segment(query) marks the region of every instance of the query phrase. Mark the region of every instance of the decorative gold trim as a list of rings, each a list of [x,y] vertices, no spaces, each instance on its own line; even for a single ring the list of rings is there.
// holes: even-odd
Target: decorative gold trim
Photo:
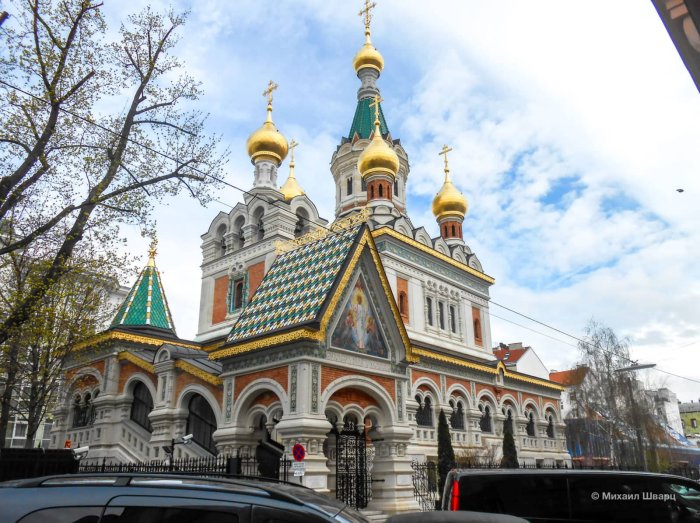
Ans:
[[[379,236],[386,234],[440,259],[452,265],[473,275],[486,282],[491,284],[495,283],[495,279],[463,263],[449,257],[432,248],[425,245],[388,227],[382,227],[371,232],[375,239]]]
[[[494,368],[486,365],[471,362],[455,357],[444,355],[413,346],[413,354],[456,365],[472,369],[489,374],[496,375],[501,368],[504,370],[504,377],[515,380],[529,383],[560,391],[565,390],[562,386],[539,378],[531,377],[516,372],[510,371],[506,368],[502,367],[502,362]]]
[[[138,335],[119,331],[107,331],[107,332],[97,335],[75,345],[73,351],[81,350],[87,347],[93,346],[106,341],[113,340],[125,341],[139,343],[150,345],[159,346],[166,343],[172,345],[202,350],[200,345],[183,342],[175,340]]]
[[[123,361],[127,361],[147,371],[152,374],[155,374],[155,370],[153,365],[129,352],[123,351],[118,354],[118,360]]]
[[[202,380],[215,386],[219,386],[222,384],[222,380],[216,376],[205,371],[193,365],[186,361],[182,360],[177,360],[175,363],[175,367]]]
[[[246,343],[229,347],[224,349],[212,351],[209,355],[209,360],[216,360],[270,346],[297,341],[304,339],[317,341],[321,339],[319,332],[308,328],[298,328],[291,331],[275,335],[271,335]]]
[[[223,339],[218,341],[207,345],[204,345],[202,348],[205,352],[210,353],[218,349],[223,346],[226,340],[226,338]]]
[[[291,240],[278,240],[274,242],[275,250],[276,254],[286,253],[297,248],[322,239],[332,233],[337,233],[344,230],[349,229],[358,224],[366,222],[371,215],[370,211],[367,207],[363,207],[358,211],[336,221],[328,228],[318,228],[305,234],[298,238]]]

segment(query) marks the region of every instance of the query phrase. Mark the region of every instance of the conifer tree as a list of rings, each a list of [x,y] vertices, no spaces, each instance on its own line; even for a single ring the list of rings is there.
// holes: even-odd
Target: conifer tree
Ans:
[[[503,434],[503,456],[501,462],[501,468],[519,468],[519,464],[517,455],[517,451],[514,440],[512,427],[512,423],[505,423]]]
[[[439,416],[438,427],[438,463],[439,485],[439,492],[441,497],[443,491],[446,477],[448,473],[455,465],[455,458],[452,446],[449,426],[443,410],[441,409]]]

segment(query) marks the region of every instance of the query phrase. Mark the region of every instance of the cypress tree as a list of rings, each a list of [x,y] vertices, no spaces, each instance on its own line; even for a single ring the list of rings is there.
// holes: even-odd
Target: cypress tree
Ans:
[[[501,468],[519,468],[519,464],[517,454],[514,438],[512,432],[512,422],[510,423],[505,423],[503,434],[503,456],[501,462]]]
[[[455,466],[455,458],[452,446],[449,427],[444,411],[441,409],[439,416],[438,427],[438,463],[439,485],[439,493],[441,498],[448,472]]]

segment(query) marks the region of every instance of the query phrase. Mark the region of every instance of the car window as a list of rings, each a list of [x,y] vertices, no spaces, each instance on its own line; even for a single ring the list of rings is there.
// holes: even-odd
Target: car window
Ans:
[[[297,512],[290,508],[283,509],[270,507],[254,506],[252,514],[252,523],[322,523],[328,520],[312,514],[305,510]]]
[[[666,503],[660,498],[653,496],[655,488],[646,476],[620,475],[587,476],[570,476],[569,481],[572,515],[574,519],[617,522],[658,522],[675,521]]]
[[[97,523],[103,510],[102,506],[90,506],[88,507],[53,507],[39,510],[27,515],[18,521],[18,523]]]
[[[528,518],[569,518],[565,477],[542,474],[506,476],[498,474],[493,476],[483,475],[465,475],[460,478],[459,485],[459,510],[478,511],[513,515]]]
[[[218,508],[214,509],[200,507],[196,508],[162,507],[129,506],[125,507],[108,507],[100,523],[237,523],[239,519],[236,513]]]

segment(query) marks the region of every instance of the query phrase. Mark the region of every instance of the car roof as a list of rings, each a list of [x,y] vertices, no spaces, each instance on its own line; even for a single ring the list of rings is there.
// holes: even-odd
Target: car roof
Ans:
[[[640,476],[664,478],[669,479],[694,481],[694,480],[680,476],[669,474],[641,471],[619,470],[576,469],[546,469],[538,468],[514,469],[495,468],[493,469],[453,469],[452,472],[460,476],[485,475],[553,475],[582,476],[595,475],[612,476]]]
[[[189,474],[121,473],[83,473],[81,474],[57,475],[10,481],[0,483],[0,494],[3,488],[31,489],[35,488],[78,487],[108,487],[163,489],[184,489],[245,495],[288,502],[298,505],[314,507],[320,511],[332,517],[336,515],[346,508],[345,504],[316,492],[302,485],[275,480],[251,477],[233,477],[201,476]]]

